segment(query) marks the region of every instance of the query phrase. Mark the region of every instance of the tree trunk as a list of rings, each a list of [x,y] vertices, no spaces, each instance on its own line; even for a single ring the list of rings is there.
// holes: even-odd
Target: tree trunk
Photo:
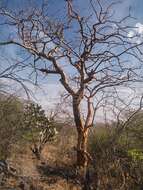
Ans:
[[[81,114],[80,111],[80,99],[76,97],[74,98],[73,99],[73,109],[74,119],[76,126],[78,135],[77,144],[77,149],[76,147],[77,155],[77,166],[81,168],[82,166],[82,168],[86,168],[88,162],[87,149],[88,130],[87,128],[85,131],[84,126],[82,120]]]
[[[88,162],[88,158],[87,153],[88,155],[87,150],[87,146],[88,134],[88,130],[84,131],[83,131],[79,133],[78,133],[77,148],[77,164],[79,167],[83,167],[83,168],[87,167]]]

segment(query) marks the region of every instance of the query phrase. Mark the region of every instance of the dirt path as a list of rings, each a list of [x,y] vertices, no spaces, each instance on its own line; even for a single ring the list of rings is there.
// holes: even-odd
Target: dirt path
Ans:
[[[13,166],[17,169],[18,173],[18,177],[17,178],[13,177],[10,177],[7,182],[7,186],[8,186],[15,189],[16,190],[81,190],[80,185],[76,184],[73,173],[72,172],[72,168],[68,168],[67,163],[69,162],[67,154],[66,153],[67,158],[62,157],[62,155],[58,158],[57,159],[57,155],[59,151],[57,147],[53,145],[48,145],[43,152],[42,157],[42,161],[39,161],[35,159],[31,152],[29,148],[27,148],[24,152],[19,154],[14,158],[10,160]],[[57,161],[61,160],[61,164],[57,166]],[[65,161],[65,165],[61,165],[64,163]],[[63,158],[64,159],[62,161],[61,158]]]

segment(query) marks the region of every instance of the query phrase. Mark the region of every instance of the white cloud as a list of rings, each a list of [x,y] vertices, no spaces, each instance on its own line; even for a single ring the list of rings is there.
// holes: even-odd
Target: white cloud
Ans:
[[[129,31],[128,36],[130,38],[131,38],[135,35],[134,31]]]
[[[43,84],[39,86],[36,86],[29,82],[24,82],[24,83],[28,90],[29,88],[29,98],[34,101],[41,105],[45,110],[47,110],[53,108],[54,105],[59,102],[60,98],[60,94],[64,91],[64,88],[59,84],[61,83],[55,82],[51,83]],[[15,94],[15,95],[24,99],[28,99],[28,97],[25,91],[20,84],[13,80],[7,79],[0,79],[0,83],[5,85],[4,86],[5,91],[11,94]]]
[[[46,84],[45,86],[45,84],[40,87],[41,88],[37,88],[34,90],[35,98],[36,102],[40,104],[45,110],[50,109],[57,103],[58,103],[60,99],[60,95],[64,90],[64,88],[58,83],[54,83],[50,84]]]
[[[129,40],[131,40],[135,43],[140,44],[143,40],[143,24],[139,23],[136,23],[133,29],[128,32],[127,37],[131,39]]]
[[[143,34],[143,24],[139,23],[136,23],[135,28],[136,26],[135,30],[137,33],[138,34]]]

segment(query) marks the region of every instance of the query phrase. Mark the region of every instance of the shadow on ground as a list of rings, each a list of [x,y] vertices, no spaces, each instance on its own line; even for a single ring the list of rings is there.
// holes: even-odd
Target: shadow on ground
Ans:
[[[42,164],[37,166],[37,169],[40,175],[46,178],[48,183],[50,184],[48,185],[52,184],[57,183],[57,181],[62,179],[67,181],[67,183],[72,183],[74,185],[80,185],[81,181],[80,177],[77,175],[76,170],[73,166],[51,166],[46,164]]]

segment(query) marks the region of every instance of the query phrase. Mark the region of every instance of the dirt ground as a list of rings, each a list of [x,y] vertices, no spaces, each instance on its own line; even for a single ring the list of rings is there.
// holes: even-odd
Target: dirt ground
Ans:
[[[18,153],[9,158],[8,161],[12,167],[16,169],[16,174],[7,176],[3,181],[0,186],[0,190],[80,190],[81,188],[80,182],[78,179],[76,175],[75,168],[73,167],[75,154],[74,150],[72,148],[74,142],[72,143],[70,138],[70,141],[68,142],[59,141],[57,147],[57,142],[54,144],[47,144],[42,153],[42,155],[41,160],[37,160],[32,153],[29,147],[29,146],[24,145],[23,150],[18,151],[21,153]],[[68,140],[69,139],[65,139],[65,141]]]

